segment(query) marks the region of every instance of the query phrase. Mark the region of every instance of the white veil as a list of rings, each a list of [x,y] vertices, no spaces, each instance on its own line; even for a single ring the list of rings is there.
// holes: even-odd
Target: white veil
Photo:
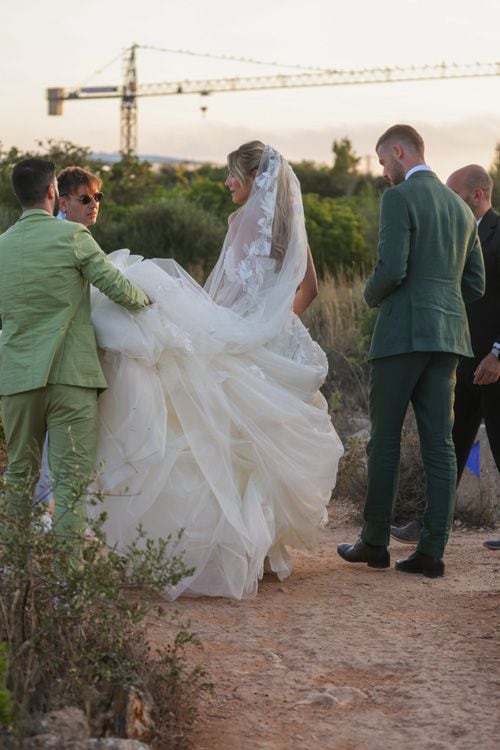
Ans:
[[[307,243],[300,187],[298,181],[286,160],[270,146],[265,146],[248,201],[229,219],[229,228],[220,257],[205,286],[208,293],[219,304],[228,307],[238,314],[252,319],[252,323],[269,323],[273,318],[281,319],[285,311],[289,313],[294,294],[305,273],[307,254]],[[288,236],[276,237],[285,223]],[[278,212],[282,213],[282,222],[278,221]]]
[[[225,350],[242,351],[265,344],[277,336],[291,316],[294,296],[305,274],[307,262],[307,241],[300,185],[288,162],[271,146],[265,145],[248,201],[229,218],[229,227],[219,258],[204,287],[205,291],[218,310],[211,310],[212,334]],[[156,259],[155,263],[172,275],[182,279],[184,285],[197,286],[190,276],[173,261]]]

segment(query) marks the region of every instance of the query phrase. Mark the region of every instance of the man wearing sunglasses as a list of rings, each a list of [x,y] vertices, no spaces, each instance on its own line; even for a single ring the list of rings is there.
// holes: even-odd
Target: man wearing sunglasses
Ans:
[[[71,166],[62,170],[57,178],[59,197],[57,218],[75,222],[89,228],[95,225],[98,217],[100,205],[103,195],[101,191],[102,183],[100,177],[78,166]],[[54,510],[53,484],[48,464],[48,443],[46,439],[43,451],[40,478],[35,487],[35,499],[47,505],[51,514]],[[46,516],[44,520],[46,526],[51,527],[50,516]]]
[[[59,202],[59,211],[58,218],[62,218],[79,223],[88,228],[94,226],[97,220],[101,201],[103,197],[101,190],[102,182],[99,177],[86,170],[76,166],[64,168],[58,176]]]

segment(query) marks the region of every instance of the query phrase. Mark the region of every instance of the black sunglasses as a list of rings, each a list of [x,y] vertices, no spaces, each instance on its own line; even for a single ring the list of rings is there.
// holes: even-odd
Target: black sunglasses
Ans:
[[[103,196],[103,192],[97,192],[92,195],[86,194],[81,196],[77,196],[72,194],[61,194],[61,196],[68,197],[73,197],[84,205],[88,205],[93,199],[97,204],[102,200]]]

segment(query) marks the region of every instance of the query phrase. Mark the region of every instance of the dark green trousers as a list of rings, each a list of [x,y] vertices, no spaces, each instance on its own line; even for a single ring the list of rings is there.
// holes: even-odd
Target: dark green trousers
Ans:
[[[456,460],[452,437],[455,372],[459,357],[453,354],[437,352],[414,352],[372,360],[370,374],[370,404],[371,434],[367,449],[368,455],[368,483],[364,514],[363,540],[370,544],[387,546],[389,542],[391,517],[398,490],[401,434],[403,423],[409,404],[413,405],[418,428],[421,453],[427,479],[426,506],[418,551],[436,558],[442,557],[447,541],[453,516],[456,487]]]
[[[86,526],[86,491],[94,466],[97,444],[98,418],[96,389],[59,384],[50,384],[43,388],[2,397],[3,422],[9,462],[4,476],[8,490],[7,496],[13,512],[22,513],[29,509],[32,501],[29,486],[33,487],[39,476],[41,456],[46,433],[48,431],[48,458],[55,500],[55,532],[64,536],[80,538]]]

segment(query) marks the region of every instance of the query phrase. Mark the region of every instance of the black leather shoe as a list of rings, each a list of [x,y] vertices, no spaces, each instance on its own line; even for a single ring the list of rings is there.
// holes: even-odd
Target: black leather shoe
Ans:
[[[417,574],[421,574],[427,577],[434,578],[443,576],[444,572],[444,563],[442,559],[437,559],[416,551],[405,559],[398,560],[395,565],[396,570],[407,573]]]
[[[370,567],[380,569],[384,569],[390,567],[390,555],[386,546],[373,546],[366,543],[360,538],[354,545],[346,544],[342,544],[338,545],[337,550],[338,554],[345,560],[352,563],[365,563]]]
[[[390,530],[391,536],[398,541],[407,544],[413,544],[419,542],[420,534],[423,525],[420,520],[415,519],[400,527],[391,525]]]
[[[494,550],[500,550],[500,539],[498,540],[488,540],[483,543],[483,546],[489,549]]]

